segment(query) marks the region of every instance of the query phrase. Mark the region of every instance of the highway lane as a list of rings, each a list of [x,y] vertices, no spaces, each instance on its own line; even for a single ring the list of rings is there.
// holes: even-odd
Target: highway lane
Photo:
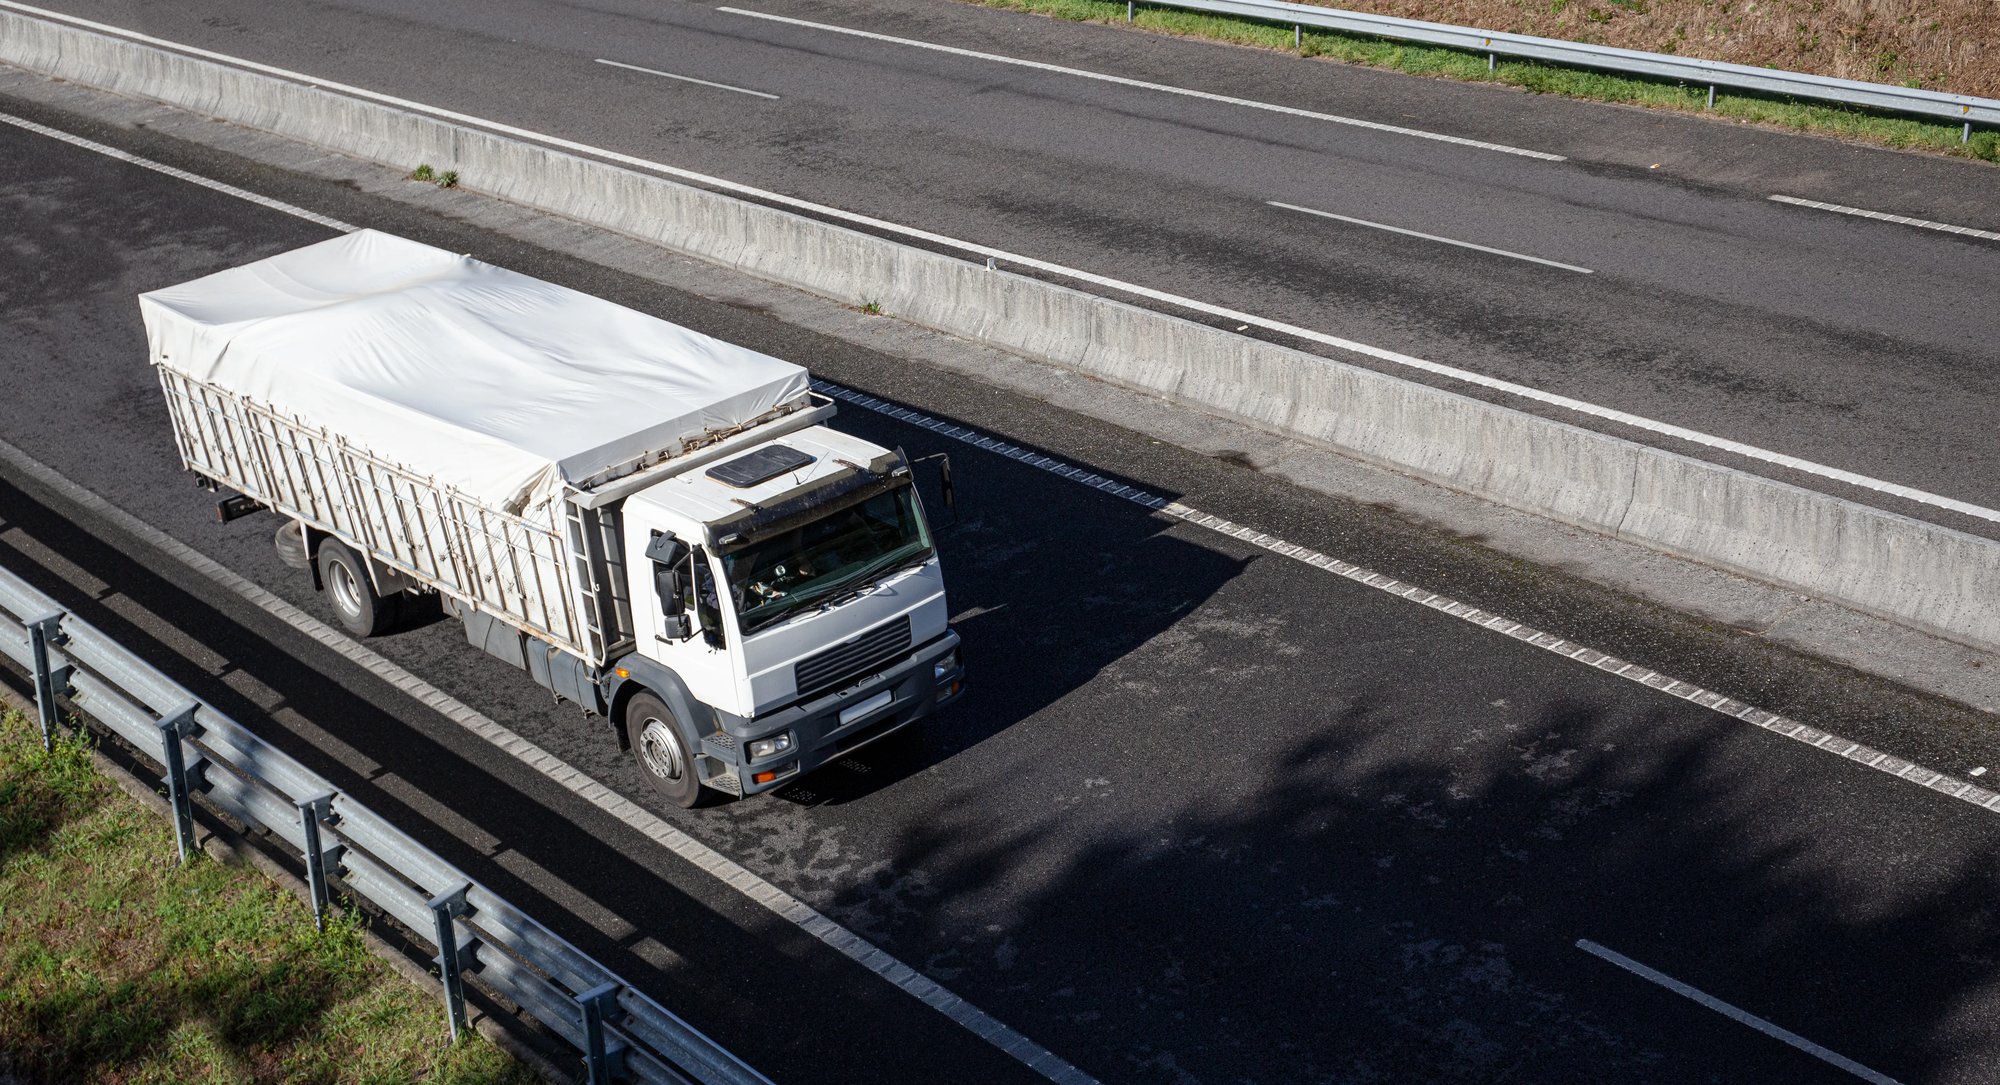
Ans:
[[[668,817],[1102,1080],[1851,1080],[1820,1061],[1576,948],[1586,938],[1902,1081],[1982,1080],[1991,1050],[1994,815],[1424,609],[865,411],[846,410],[840,424],[875,440],[956,455],[966,518],[942,542],[977,692],[933,730],[770,798]],[[176,654],[178,675],[243,719],[275,706],[267,734],[598,953],[785,1080],[996,1080],[1019,1070],[891,989],[733,901],[703,877],[441,719],[17,477],[0,486],[0,554],[101,622]],[[938,381],[902,362],[400,207],[137,132],[93,134],[345,220],[397,230],[647,308],[971,424],[1945,770],[2000,763],[1987,720],[1773,650],[1205,458],[978,385]],[[268,517],[219,526],[176,468],[139,337],[133,293],[325,236],[325,229],[17,131],[0,128],[0,216],[7,230],[0,436],[294,603],[317,604],[268,550]],[[643,785],[589,723],[437,623],[378,642],[389,657],[630,795]]]
[[[1999,392],[1993,365],[1995,244],[1774,203],[1775,192],[1991,227],[1990,168],[1374,72],[951,5],[770,3],[756,7],[813,21],[1567,155],[1551,162],[765,20],[694,4],[435,4],[418,9],[366,0],[296,9],[228,0],[164,7],[127,0],[64,0],[58,8],[160,36],[590,143],[1315,329],[1989,507],[2000,507],[2000,452],[1983,438]],[[1991,535],[1995,525],[1721,454],[1724,461]],[[1592,271],[1587,277],[1549,266],[1273,206],[1275,202]],[[1699,449],[1604,422],[1616,431],[1684,452]],[[684,79],[604,65],[601,60],[652,68]]]

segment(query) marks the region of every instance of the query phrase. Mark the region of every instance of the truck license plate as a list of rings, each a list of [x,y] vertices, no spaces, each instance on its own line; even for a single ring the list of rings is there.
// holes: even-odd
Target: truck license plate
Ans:
[[[886,690],[843,710],[839,713],[839,722],[843,726],[890,703],[893,698],[893,690]]]

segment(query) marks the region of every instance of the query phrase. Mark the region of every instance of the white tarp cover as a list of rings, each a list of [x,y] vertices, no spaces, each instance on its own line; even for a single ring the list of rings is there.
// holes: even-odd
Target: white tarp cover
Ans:
[[[800,366],[727,343],[598,298],[396,236],[364,230],[139,296],[153,363],[342,435],[353,445],[511,512],[538,513],[571,483],[718,428],[733,427],[807,395],[808,375]]]

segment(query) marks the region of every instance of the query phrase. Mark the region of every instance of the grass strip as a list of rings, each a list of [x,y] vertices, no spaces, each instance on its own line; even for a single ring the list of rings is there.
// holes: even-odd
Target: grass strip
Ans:
[[[1437,78],[1494,83],[1571,98],[1703,114],[1765,126],[1988,161],[2000,161],[2000,132],[1975,130],[1969,142],[1962,142],[1960,125],[1718,88],[1714,110],[1706,108],[1707,84],[1695,85],[1503,58],[1489,71],[1486,54],[1306,27],[1296,47],[1291,26],[1238,17],[1138,5],[1131,26],[1141,30],[1281,51]],[[1122,0],[965,0],[983,6],[1029,12],[1074,21],[1126,26],[1126,7]]]
[[[480,1036],[448,1047],[440,996],[413,987],[368,950],[357,913],[346,911],[319,934],[305,903],[254,870],[219,864],[202,854],[180,867],[170,827],[97,773],[86,732],[62,737],[53,752],[43,752],[38,729],[18,712],[0,711],[0,1081],[139,1083],[197,1082],[382,1083],[420,1081],[448,1085],[532,1085],[538,1077]]]

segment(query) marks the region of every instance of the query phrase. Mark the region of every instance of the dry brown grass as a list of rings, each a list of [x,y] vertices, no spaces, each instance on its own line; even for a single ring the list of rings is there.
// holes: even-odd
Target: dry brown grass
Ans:
[[[1331,5],[1351,10],[1847,78],[1983,96],[2000,96],[2000,0],[1640,0],[1351,0]]]
[[[1292,25],[1140,3],[1130,24],[1123,0],[965,0],[972,3],[1170,35],[1220,41],[1439,78],[1507,85],[1533,92],[1695,114],[1716,119],[2000,163],[2000,131],[1984,127],[1965,134],[1957,122],[1727,90],[1708,103],[1703,85],[1506,58],[1490,69],[1484,53],[1333,31],[1309,30],[1296,41]],[[1733,0],[1666,0],[1655,10],[1652,0],[1541,0],[1534,8],[1525,0],[1365,0],[1346,8],[1532,32],[1545,36],[1564,36],[1563,20],[1580,21],[1588,29],[1567,35],[1650,49],[1676,48],[1687,54],[1744,59],[1751,33],[1739,33],[1745,26],[1764,34],[1783,11],[1743,4],[1742,26],[1727,26]],[[1710,13],[1704,34],[1733,45],[1704,51],[1687,48],[1685,23],[1669,23],[1661,14],[1676,7]],[[1814,34],[1788,22],[1795,49],[1811,44]],[[1865,21],[1887,28],[1897,22],[1878,11]],[[1647,27],[1666,36],[1663,41],[1640,37]],[[1860,50],[1863,37],[1856,32],[1847,51]],[[1962,60],[1975,52],[1962,46],[1951,53]],[[1510,24],[1486,15],[1510,15],[1518,21]],[[1772,56],[1766,62],[1804,64]],[[1971,11],[1972,0],[1961,0],[1960,6]],[[1878,56],[1878,67],[1895,64]],[[1989,7],[2000,0],[1978,0]]]

